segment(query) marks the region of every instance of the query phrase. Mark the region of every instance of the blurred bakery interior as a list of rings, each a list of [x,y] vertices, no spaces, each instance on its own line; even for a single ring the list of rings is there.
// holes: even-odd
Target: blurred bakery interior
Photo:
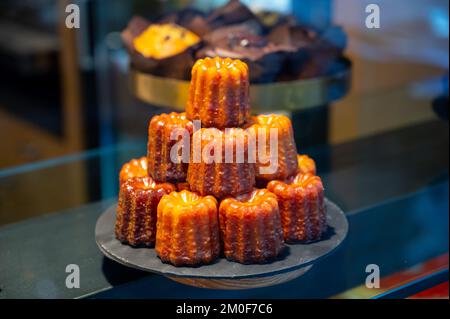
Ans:
[[[139,15],[154,21],[163,15],[188,6],[206,12],[223,5],[227,1],[95,0],[60,1],[52,0],[5,0],[0,2],[0,68],[3,75],[0,80],[0,130],[2,138],[0,154],[0,225],[114,196],[117,191],[116,175],[112,174],[124,160],[117,150],[123,148],[139,155],[144,153],[148,119],[154,114],[169,111],[171,107],[160,107],[141,101],[130,88],[129,57],[120,35],[134,15]],[[270,12],[294,17],[303,25],[322,31],[338,25],[346,39],[332,38],[339,44],[345,42],[345,56],[351,63],[351,75],[348,90],[337,100],[308,109],[288,110],[280,103],[274,111],[287,113],[292,118],[299,149],[324,154],[334,145],[350,145],[355,141],[370,141],[380,135],[398,131],[408,135],[408,127],[420,127],[425,134],[434,122],[443,142],[448,141],[448,127],[444,119],[448,116],[448,107],[443,106],[448,100],[448,0],[377,1],[381,9],[381,28],[367,29],[365,8],[371,1],[351,0],[260,0],[242,2],[266,19],[276,19]],[[80,29],[70,29],[65,26],[66,5],[76,3],[80,9]],[[323,172],[352,163],[344,157],[318,156]],[[448,160],[448,152],[444,152],[442,161]],[[48,191],[35,192],[36,188]]]

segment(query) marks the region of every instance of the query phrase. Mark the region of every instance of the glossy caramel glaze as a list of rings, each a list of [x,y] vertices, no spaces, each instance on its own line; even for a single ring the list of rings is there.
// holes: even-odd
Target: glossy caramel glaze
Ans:
[[[307,242],[319,240],[327,228],[325,207],[324,200],[324,189],[320,177],[309,174],[298,173],[298,174],[284,181],[272,181],[268,183],[268,189],[277,196],[279,206],[285,242],[294,242],[298,241]]]
[[[148,144],[147,149],[148,171],[149,175],[155,180],[159,182],[181,182],[185,181],[189,158],[189,147],[190,139],[193,129],[192,122],[187,119],[185,113],[177,113],[173,112],[168,114],[162,114],[154,116],[149,123],[148,134]],[[171,160],[171,149],[175,144],[182,145],[185,151],[186,158],[179,157],[178,162]],[[181,144],[176,144],[180,142],[182,138],[184,142]],[[180,148],[178,155],[183,154]],[[177,139],[171,139],[171,134],[175,137]]]
[[[272,114],[270,115],[259,115],[252,118],[252,124],[247,129],[256,141],[256,178],[262,183],[277,179],[285,179],[295,174],[298,167],[296,146],[291,122],[289,118],[283,115],[278,115]],[[275,150],[274,152],[271,151],[270,144],[271,129],[275,129],[271,136],[277,137],[277,145],[272,141],[272,145]],[[274,170],[266,173],[262,170],[269,167],[274,166]],[[266,146],[259,146],[263,143]]]
[[[187,190],[190,191],[190,187],[188,183],[186,182],[179,182],[181,183],[177,183],[176,186],[177,191]]]
[[[211,196],[207,196],[203,197],[195,193],[184,190],[180,192],[173,192],[163,197],[158,205],[156,245],[155,248],[156,252],[163,262],[167,262],[177,266],[206,264],[211,262],[219,256],[220,252],[220,240],[217,207],[217,202],[215,198]]]
[[[213,127],[221,129],[228,127],[239,127],[248,121],[250,108],[249,101],[249,80],[248,67],[243,61],[217,57],[197,60],[192,69],[192,73],[188,99],[186,107],[186,112],[189,119],[194,120],[201,120],[202,127]]]
[[[148,176],[148,172],[147,159],[146,157],[142,157],[138,159],[133,159],[123,165],[120,172],[119,177],[120,184],[131,178],[138,177],[144,177]]]
[[[299,155],[297,156],[298,162],[298,173],[316,175],[316,167],[315,162],[313,159],[306,155]]]
[[[175,186],[168,183],[155,183],[152,178],[148,177],[137,177],[131,178],[122,183],[120,187],[119,198],[116,219],[115,230],[116,238],[122,242],[127,243],[133,246],[153,246],[155,242],[156,232],[156,228],[157,206],[162,196],[175,190]]]
[[[279,210],[276,196],[266,189],[256,189],[249,193],[237,196],[238,197],[225,199],[220,203],[219,212],[219,216],[221,236],[223,243],[225,258],[245,264],[252,263],[262,263],[270,260],[280,254],[284,247],[283,234],[281,223]]]
[[[222,198],[226,196],[242,194],[252,190],[255,183],[255,165],[249,161],[248,154],[248,135],[245,130],[238,128],[227,129],[223,131],[213,128],[204,128],[197,131],[193,134],[193,140],[191,150],[191,158],[188,169],[187,178],[191,190],[197,192],[202,195],[212,195],[218,198]],[[211,154],[215,157],[211,158]]]

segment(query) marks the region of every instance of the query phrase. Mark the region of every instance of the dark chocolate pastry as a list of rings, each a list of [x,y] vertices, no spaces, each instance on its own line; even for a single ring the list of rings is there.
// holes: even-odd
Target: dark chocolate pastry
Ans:
[[[200,36],[206,35],[209,31],[209,27],[205,15],[202,11],[192,8],[187,8],[179,11],[173,12],[166,15],[157,21],[163,24],[167,23],[171,23],[179,25],[191,31]]]
[[[258,11],[256,14],[260,22],[261,22],[268,32],[281,25],[287,24],[291,26],[297,25],[297,22],[295,17],[291,15],[287,15],[276,12],[270,11]]]
[[[268,34],[267,38],[280,47],[284,47],[287,52],[282,71],[277,80],[293,80],[297,79],[307,63],[311,60],[314,53],[314,47],[317,35],[313,31],[301,26],[292,26],[287,22],[276,27]]]
[[[273,82],[276,78],[281,69],[285,55],[287,47],[280,47],[269,41],[264,37],[259,35],[253,30],[246,25],[234,25],[221,28],[214,31],[205,36],[206,46],[198,51],[196,55],[197,58],[214,57],[229,57],[235,59],[240,59],[248,64],[250,71],[250,79],[251,83],[264,83]]]
[[[309,78],[323,75],[338,71],[338,67],[343,66],[339,61],[339,57],[341,56],[346,45],[346,36],[340,28],[336,27],[331,27],[321,33],[307,27],[298,25],[294,26],[285,23],[273,29],[267,37],[271,41],[281,47],[287,47],[294,50],[288,52],[281,74],[277,80],[291,80]]]
[[[201,39],[194,33],[182,27],[175,24],[152,24],[148,21],[139,17],[135,17],[130,22],[126,29],[122,32],[122,39],[129,52],[131,60],[131,64],[138,70],[156,75],[185,80],[190,78],[190,70],[194,62],[194,50],[200,45]]]
[[[346,66],[345,65],[340,58],[341,57],[346,46],[347,40],[346,36],[343,30],[339,27],[332,26],[321,33],[316,35],[313,41],[311,57],[304,66],[302,70],[298,74],[298,78],[303,79],[334,73],[339,71]]]
[[[211,30],[219,28],[230,25],[239,24],[245,23],[246,24],[252,25],[253,28],[258,28],[260,33],[263,31],[264,27],[257,17],[247,6],[243,5],[240,1],[236,0],[230,0],[228,3],[212,11],[207,18],[207,22]]]

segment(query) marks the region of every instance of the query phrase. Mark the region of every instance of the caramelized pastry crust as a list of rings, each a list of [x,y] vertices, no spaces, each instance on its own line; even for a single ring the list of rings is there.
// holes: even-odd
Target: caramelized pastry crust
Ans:
[[[294,242],[298,241],[307,242],[319,240],[327,228],[325,207],[324,200],[324,189],[320,177],[309,174],[298,173],[298,174],[284,181],[272,181],[268,183],[268,189],[277,196],[279,206],[285,242]]]
[[[192,120],[201,120],[202,127],[213,127],[221,129],[228,127],[240,127],[249,119],[249,88],[248,67],[243,61],[217,57],[212,59],[208,58],[197,60],[192,69],[192,74],[186,110],[187,117]]]
[[[138,159],[133,159],[127,163],[125,163],[122,167],[119,176],[120,185],[121,184],[127,180],[134,177],[144,177],[148,176],[147,167],[147,159],[146,157],[142,157]]]
[[[134,177],[126,180],[121,184],[120,188],[118,205],[116,217],[115,234],[117,239],[132,246],[153,246],[155,242],[156,230],[156,217],[158,204],[162,196],[175,190],[174,185],[167,183],[155,183],[152,178],[148,177]]]
[[[256,157],[256,178],[262,182],[267,182],[276,179],[284,179],[296,173],[298,167],[296,146],[293,133],[291,122],[289,118],[283,115],[270,114],[272,115],[259,115],[253,118],[252,125],[247,129],[256,141],[257,148]],[[261,153],[260,148],[266,151]],[[277,143],[272,139],[277,138]],[[271,142],[273,150],[271,152]],[[265,144],[265,146],[260,146],[260,144]]]
[[[187,119],[185,113],[177,113],[173,112],[168,114],[162,114],[154,116],[149,123],[148,136],[147,156],[148,162],[148,173],[155,180],[159,182],[181,182],[185,181],[189,158],[189,145],[190,139],[193,129],[192,122]],[[171,159],[171,151],[175,144],[183,147],[179,149],[177,162]],[[175,138],[171,140],[171,134]]]
[[[298,173],[316,175],[316,167],[315,162],[313,159],[306,155],[297,155],[298,163]]]
[[[190,191],[190,187],[188,183],[186,182],[179,182],[181,183],[177,183],[176,186],[177,191],[180,191],[185,190]]]
[[[180,192],[173,192],[163,197],[158,205],[156,245],[156,252],[162,261],[170,263],[176,266],[205,264],[210,263],[218,257],[220,253],[220,240],[217,207],[217,202],[215,198],[211,196],[207,196],[203,197],[195,193],[184,190]]]
[[[254,163],[249,162],[248,153],[248,135],[243,129],[237,128],[227,129],[223,131],[213,128],[204,128],[197,131],[193,134],[193,144],[191,148],[191,158],[188,169],[187,178],[191,190],[197,192],[202,195],[212,195],[218,198],[245,193],[251,191],[255,183],[255,174]]]
[[[237,261],[244,264],[253,263],[263,263],[275,257],[284,249],[283,232],[281,225],[279,210],[276,196],[266,189],[256,189],[251,192],[246,194],[240,195],[234,198],[227,198],[222,201],[219,208],[219,215],[221,235],[223,242],[225,257],[230,260]]]

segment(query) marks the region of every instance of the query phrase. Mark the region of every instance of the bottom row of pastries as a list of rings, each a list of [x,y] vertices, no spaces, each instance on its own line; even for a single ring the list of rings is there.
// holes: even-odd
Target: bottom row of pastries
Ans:
[[[155,182],[147,173],[147,158],[135,159],[124,165],[120,173],[120,190],[115,229],[116,236],[121,242],[137,247],[141,246],[154,247],[157,254],[162,261],[178,266],[192,266],[211,263],[223,254],[226,259],[245,264],[269,262],[281,254],[285,247],[285,243],[308,242],[319,240],[327,228],[323,185],[320,177],[316,176],[314,161],[305,155],[298,155],[298,172],[285,180],[275,180],[268,183],[265,189],[255,189],[251,192],[232,197],[227,197],[219,201],[211,195],[203,196],[191,191],[187,183],[172,184]]]

